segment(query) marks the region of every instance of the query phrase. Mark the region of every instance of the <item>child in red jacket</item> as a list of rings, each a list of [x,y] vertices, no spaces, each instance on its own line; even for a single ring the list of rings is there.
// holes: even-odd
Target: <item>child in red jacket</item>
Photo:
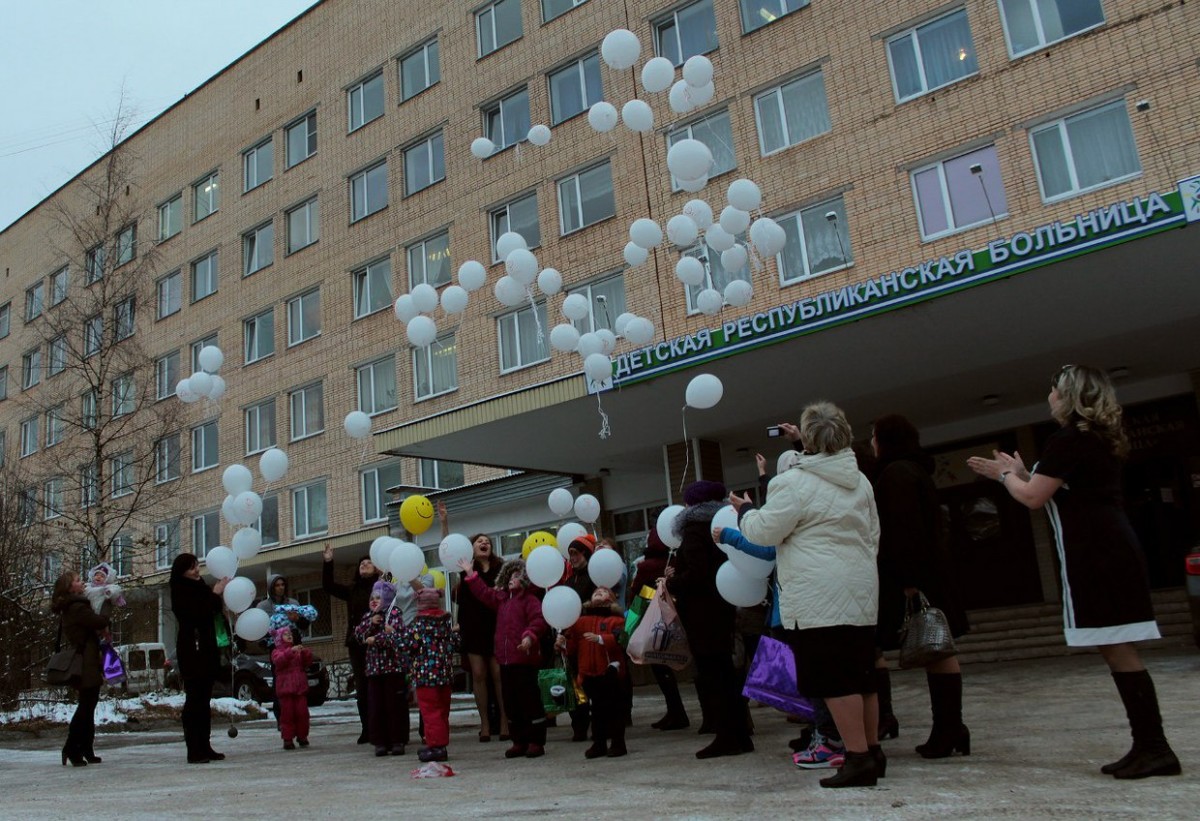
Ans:
[[[274,647],[271,656],[274,667],[274,684],[280,712],[279,723],[285,751],[296,749],[294,740],[302,747],[307,747],[310,722],[307,700],[308,685],[306,669],[312,662],[312,653],[307,647],[293,644],[294,637],[290,626],[273,630]]]
[[[559,637],[556,645],[560,650],[565,649],[574,662],[582,687],[589,700],[593,743],[585,752],[585,757],[591,759],[602,756],[617,757],[626,755],[625,732],[626,722],[625,654],[617,639],[624,627],[624,615],[612,591],[604,587],[597,587],[578,620]]]
[[[428,586],[415,593],[417,613],[410,624],[405,626],[399,640],[400,650],[410,658],[410,683],[415,689],[416,698],[424,725],[426,746],[418,750],[418,758],[423,762],[448,760],[449,722],[453,673],[452,656],[458,645],[458,634],[451,625],[449,614],[442,608],[444,592]]]

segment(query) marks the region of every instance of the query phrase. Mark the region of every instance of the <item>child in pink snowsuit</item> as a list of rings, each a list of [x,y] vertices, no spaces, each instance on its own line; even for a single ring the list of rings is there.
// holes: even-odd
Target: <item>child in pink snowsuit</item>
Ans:
[[[284,750],[295,750],[294,739],[302,747],[307,747],[310,721],[307,700],[308,683],[306,669],[312,662],[312,653],[307,647],[293,644],[293,635],[290,626],[271,631],[275,644],[271,657],[275,672],[275,690],[280,710],[279,721]]]

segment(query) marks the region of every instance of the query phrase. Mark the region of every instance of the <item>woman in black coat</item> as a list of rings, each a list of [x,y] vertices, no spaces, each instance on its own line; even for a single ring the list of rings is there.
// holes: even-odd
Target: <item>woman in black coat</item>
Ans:
[[[371,589],[381,574],[367,555],[360,559],[354,578],[349,584],[335,583],[333,572],[333,549],[330,542],[324,544],[322,575],[322,588],[329,596],[346,601],[347,625],[345,643],[348,653],[353,677],[357,709],[360,719],[360,733],[357,744],[368,744],[368,717],[366,665],[365,657],[366,649],[354,636],[354,630],[368,611]]]
[[[82,670],[80,678],[72,680],[71,685],[77,692],[77,706],[69,725],[68,735],[62,751],[62,765],[69,760],[73,766],[85,766],[102,762],[94,752],[95,721],[94,714],[104,680],[100,656],[99,632],[109,627],[109,616],[95,613],[84,593],[85,584],[78,574],[68,570],[56,580],[52,593],[51,610],[61,617],[61,631],[64,647],[74,647],[82,656]]]
[[[184,683],[185,701],[181,716],[186,744],[188,763],[207,763],[212,760],[222,760],[225,756],[212,750],[210,743],[212,690],[220,668],[220,658],[216,634],[216,619],[223,617],[223,602],[221,594],[229,580],[225,578],[218,581],[211,588],[201,579],[198,561],[194,554],[185,553],[177,556],[173,563],[169,582],[172,612],[177,622],[176,652],[179,671]]]
[[[954,637],[964,635],[970,627],[957,595],[951,557],[944,533],[942,513],[932,476],[934,461],[921,450],[918,431],[905,417],[890,414],[875,421],[871,443],[878,460],[873,484],[880,521],[880,544],[878,558],[880,589],[877,642],[883,650],[897,649],[908,598],[922,592],[933,606],[944,611]],[[915,749],[924,758],[943,758],[957,750],[969,755],[969,731],[962,720],[962,675],[956,655],[925,667],[933,717],[933,727],[928,741]],[[882,656],[877,663],[880,739],[898,736],[898,723],[891,709],[890,676]]]

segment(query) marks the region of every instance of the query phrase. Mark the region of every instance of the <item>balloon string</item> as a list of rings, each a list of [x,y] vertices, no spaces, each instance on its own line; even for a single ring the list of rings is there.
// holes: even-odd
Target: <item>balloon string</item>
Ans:
[[[685,481],[690,464],[690,450],[686,422],[686,415],[687,405],[686,404],[681,409],[685,450],[685,464],[680,478],[679,493],[682,496]]]
[[[611,430],[608,417],[602,407],[600,392],[596,393],[598,407],[598,411],[601,421],[601,427],[598,433],[600,439],[605,440],[611,436]]]
[[[537,309],[537,305],[535,299],[532,289],[526,285],[526,293],[529,299],[530,304],[535,323],[536,331],[536,338],[540,347],[545,348],[544,332]]]
[[[364,440],[362,450],[360,456],[360,464],[364,463],[366,458],[369,442],[369,438]]]

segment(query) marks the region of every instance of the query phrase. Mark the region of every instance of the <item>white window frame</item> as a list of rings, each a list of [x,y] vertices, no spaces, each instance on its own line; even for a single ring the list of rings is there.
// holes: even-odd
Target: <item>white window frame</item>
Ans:
[[[293,297],[287,301],[288,341],[288,348],[293,347],[320,336],[322,327],[320,289],[318,288]],[[311,304],[310,299],[315,299],[317,308],[316,328],[309,328],[305,323],[305,308]]]
[[[314,197],[286,211],[287,251],[288,255],[296,253],[318,242],[320,237],[320,209],[318,197]],[[303,219],[298,225],[295,220],[298,216]]]
[[[547,91],[551,114],[551,127],[556,126],[588,111],[592,105],[603,99],[603,77],[600,66],[600,56],[598,51],[594,51],[568,63],[553,69],[547,73]],[[579,85],[581,106],[578,110],[568,112],[556,110],[554,89],[556,79],[567,83],[570,72],[575,74]],[[590,99],[587,80],[589,70],[593,71],[597,82],[596,99]]]
[[[1083,193],[1108,187],[1140,176],[1144,171],[1137,148],[1136,136],[1133,132],[1125,99],[1111,101],[1043,123],[1029,129],[1028,138],[1037,176],[1040,194],[1044,203],[1051,203],[1077,196]],[[1132,159],[1136,165],[1135,169],[1127,173],[1086,186],[1081,184],[1070,138],[1069,124],[1074,121],[1109,110],[1120,111],[1124,116],[1123,124],[1128,130],[1126,135],[1133,152]],[[1057,130],[1060,146],[1064,154],[1071,188],[1051,196],[1046,193],[1042,164],[1037,145],[1037,136]]]
[[[290,441],[294,442],[324,433],[323,383],[316,382],[301,387],[289,392],[289,413]],[[308,408],[310,396],[316,396],[316,409],[320,419],[315,422],[316,427],[310,428],[310,413]]]
[[[157,302],[157,318],[162,319],[179,312],[182,306],[182,269],[177,269],[159,279],[156,284]]]
[[[792,78],[754,96],[755,117],[760,153],[764,157],[772,155],[808,141],[831,131],[832,125],[828,104],[828,96],[824,81],[823,70],[819,68],[797,77]],[[792,135],[788,133],[786,107],[784,96],[785,90],[791,86],[814,81],[820,83],[822,92],[822,100],[825,110],[825,117],[829,124],[824,130],[793,140]],[[782,145],[768,150],[765,141],[765,134],[761,114],[764,105],[771,105],[775,107],[779,115],[784,136]],[[770,101],[773,94],[775,99]]]
[[[457,373],[457,349],[455,333],[451,332],[438,337],[433,344],[422,348],[412,348],[413,360],[414,392],[415,401],[420,401],[458,390]],[[454,356],[454,375],[452,384],[439,386],[435,382],[434,376],[436,372],[433,361],[433,356]],[[428,382],[428,390],[422,382]],[[427,380],[422,379],[423,375],[428,376]]]
[[[66,335],[62,334],[50,340],[47,347],[47,365],[46,370],[47,378],[53,377],[66,369],[68,354],[68,343]]]
[[[390,257],[383,257],[351,272],[352,283],[354,319],[360,319],[386,309],[392,305],[392,295],[391,282],[392,274]]]
[[[114,342],[118,342],[133,336],[136,331],[136,297],[131,295],[120,301],[114,307]]]
[[[45,447],[49,448],[61,442],[65,436],[66,419],[63,413],[64,407],[63,403],[50,408],[46,412],[46,438]]]
[[[404,149],[404,184],[405,196],[412,196],[445,180],[446,174],[443,131],[439,130]],[[427,183],[418,188],[413,188],[413,181],[420,178],[411,172],[412,165],[423,162],[429,179]],[[440,156],[440,173],[437,160]]]
[[[26,289],[25,294],[25,322],[28,323],[41,316],[45,307],[45,290],[44,281],[39,279],[35,284]]]
[[[116,239],[116,263],[114,267],[119,267],[133,260],[136,256],[137,238],[137,227],[135,223],[125,227],[118,232]]]
[[[120,498],[134,493],[135,475],[134,477],[135,465],[133,451],[126,451],[115,455],[110,461],[111,498]]]
[[[154,524],[155,556],[155,569],[160,570],[169,569],[173,562],[180,552],[179,523],[177,519],[173,521],[161,522]]]
[[[65,265],[54,271],[50,276],[50,306],[52,307],[62,303],[67,298],[69,286],[69,267]]]
[[[350,204],[351,210],[350,219],[352,223],[357,222],[387,208],[389,203],[388,167],[386,158],[350,176],[349,181]]]
[[[1053,39],[1047,39],[1045,29],[1045,22],[1038,11],[1039,5],[1031,0],[999,0],[998,5],[1009,55],[1012,59],[1032,53],[1060,42],[1067,40],[1104,25],[1107,21],[1101,0],[1095,0],[1100,8],[1101,20],[1089,26]],[[1035,45],[1017,52],[1014,48],[1008,17],[1010,13],[1008,4],[1017,2],[1027,4],[1035,26],[1035,30],[1039,42]],[[1077,2],[1077,0],[1063,0],[1067,2]]]
[[[97,426],[99,418],[99,401],[96,389],[92,389],[84,392],[80,397],[81,405],[80,421],[81,427],[87,430],[93,429]]]
[[[103,278],[106,265],[107,251],[103,243],[94,246],[85,252],[85,285],[91,285]]]
[[[203,561],[212,547],[216,547],[220,541],[220,516],[219,511],[210,511],[192,515],[192,545],[193,553],[199,560]]]
[[[910,181],[922,239],[927,241],[962,232],[981,225],[996,221],[1007,216],[1006,198],[1002,179],[999,174],[998,159],[995,144],[987,144],[915,168],[910,173]],[[980,174],[971,173],[979,182],[983,196],[993,213],[974,222],[957,224],[954,215],[954,205],[948,180],[947,164],[974,155],[981,155],[989,150],[991,154],[988,165],[978,162],[971,165],[980,167]],[[932,172],[936,176],[940,194],[940,203],[948,225],[945,230],[932,231],[926,226],[927,216],[918,185],[918,177]],[[983,179],[989,165],[995,167],[995,177],[999,184],[988,189]],[[997,210],[991,198],[1004,196],[1005,206]]]
[[[95,462],[80,466],[80,507],[84,509],[95,506],[99,499],[99,472]]]
[[[435,459],[421,458],[418,464],[420,486],[441,489],[463,486],[461,484],[453,485],[442,481],[442,465],[456,464],[465,474],[465,466],[461,463]],[[433,481],[427,481],[430,477]],[[432,477],[429,476],[432,471]]]
[[[532,191],[507,201],[489,212],[489,223],[491,231],[491,246],[492,262],[496,263],[501,261],[496,251],[496,243],[502,234],[513,230],[511,214],[514,206],[525,203],[532,199],[535,222],[536,236],[532,237],[525,235],[529,232],[520,232],[530,249],[540,247],[540,218],[536,191]]]
[[[440,82],[440,47],[438,37],[434,36],[403,55],[398,61],[398,71],[400,88],[401,102],[412,99],[439,82]],[[420,88],[408,94],[405,89],[405,72],[408,65],[419,56],[423,73],[423,83]]]
[[[156,380],[156,400],[163,400],[175,395],[176,386],[182,377],[180,368],[181,360],[181,352],[177,349],[161,356],[155,362]]]
[[[276,545],[280,543],[279,530],[279,498],[277,494],[262,495],[263,507],[262,512],[256,521],[252,526],[261,534],[263,546]],[[264,524],[269,520],[273,520],[273,532]]]
[[[12,313],[11,300],[0,305],[0,339],[7,337],[11,331],[11,317]]]
[[[218,334],[215,332],[190,344],[190,354],[191,372],[194,373],[203,369],[199,360],[199,353],[205,346],[218,346]]]
[[[158,206],[158,241],[162,242],[180,233],[183,225],[182,191]]]
[[[535,301],[535,306],[525,306],[497,317],[498,360],[501,374],[510,373],[546,362],[551,358],[548,341],[549,333],[546,298]],[[525,352],[521,350],[520,328],[523,317],[527,317],[527,322],[535,321],[534,307],[539,310],[541,327],[545,341],[534,359],[527,359]],[[504,341],[507,334],[514,334],[513,338],[516,351],[517,362],[506,366],[504,362]]]
[[[274,326],[274,308],[272,306],[243,321],[243,345],[244,363],[248,365],[274,355],[275,351]],[[264,326],[269,318],[269,334]],[[264,350],[264,344],[268,345],[268,349]]]
[[[292,489],[294,537],[299,538],[305,538],[323,534],[328,532],[328,495],[326,481],[322,479]],[[314,520],[313,497],[318,494],[324,498],[325,514],[324,526],[319,526],[320,522]]]
[[[164,436],[156,441],[154,447],[155,469],[155,484],[164,484],[181,478],[181,447],[180,434],[176,432]]]
[[[369,416],[373,416],[396,409],[398,405],[397,395],[396,364],[394,355],[390,355],[355,368],[358,409]],[[387,396],[387,385],[389,378],[391,383],[390,400]],[[382,387],[383,395],[377,397],[377,393]]]
[[[667,57],[677,67],[681,66],[690,56],[707,54],[719,49],[719,41],[715,27],[716,15],[713,0],[694,0],[694,2],[682,4],[654,20],[652,24],[652,34],[656,55]],[[680,14],[690,9],[706,5],[715,25],[712,32],[713,42],[702,51],[685,53],[681,36]],[[672,28],[674,41],[672,53],[668,53],[664,47],[667,28]]]
[[[714,163],[708,178],[710,181],[737,168],[737,160],[734,145],[730,113],[726,107],[672,128],[667,134],[667,144],[668,150],[676,143],[684,139],[694,139],[708,146],[714,158]],[[714,136],[715,126],[718,122],[723,122],[728,134],[728,142]],[[717,158],[723,155],[726,148],[732,164],[726,168],[718,167]],[[679,191],[683,190],[677,178],[671,174],[672,191]],[[703,137],[708,136],[715,142],[719,140],[724,144],[713,145]]]
[[[364,525],[387,521],[387,507],[390,500],[387,498],[387,487],[394,487],[400,485],[402,475],[400,462],[395,461],[371,465],[359,472],[360,484],[360,510]],[[381,472],[394,470],[394,480],[381,480]]]
[[[218,420],[212,419],[195,426],[191,429],[190,436],[192,456],[192,474],[200,473],[218,467],[220,463]],[[208,454],[210,439],[212,453]],[[208,461],[210,454],[213,461]]]
[[[572,10],[584,4],[588,0],[554,0],[541,0],[542,22],[547,23],[566,14]],[[555,11],[550,7],[553,2],[556,6],[561,6],[560,10]]]
[[[578,294],[584,296],[588,303],[589,311],[587,316],[580,320],[572,320],[571,322],[581,334],[602,329],[612,330],[617,317],[626,312],[626,295],[623,272],[616,272],[567,291],[567,295]],[[596,298],[598,289],[606,297],[607,310],[598,313],[596,309]],[[620,288],[603,288],[614,283],[620,283]],[[616,291],[619,291],[620,299],[616,299]]]
[[[406,247],[406,255],[410,289],[419,284],[425,283],[437,288],[452,282],[449,231],[444,230],[424,238]],[[444,275],[437,279],[430,279],[429,260],[432,254],[439,254],[438,260],[444,258],[445,264],[441,266]],[[439,245],[445,248],[435,247]]]
[[[520,0],[496,0],[476,10],[475,15],[477,42],[477,57],[482,58],[498,51],[523,37],[523,24]],[[511,15],[514,6],[516,10],[517,31],[515,37],[500,43],[496,22],[496,18],[501,8]],[[490,39],[490,49],[485,44],[485,35]]]
[[[312,110],[292,121],[284,129],[285,151],[285,170],[294,167],[314,155],[317,150],[316,110]],[[304,143],[303,156],[292,156],[292,135],[302,128],[304,129],[303,139]]]
[[[218,256],[218,250],[213,250],[192,261],[190,265],[191,277],[191,303],[193,304],[202,300],[217,292],[219,283]]]
[[[959,7],[907,29],[888,38],[885,47],[895,101],[899,104],[913,100],[940,89],[962,81],[979,73],[978,59],[965,7]],[[960,48],[960,62],[969,59],[974,63],[974,69],[962,75],[936,85],[931,85],[927,76],[924,55],[925,43],[922,38],[922,33],[953,18],[961,18],[966,27],[969,48]],[[901,44],[906,41],[915,65],[919,88],[911,93],[905,94],[901,92],[894,56],[893,47]]]
[[[245,436],[245,454],[250,455],[262,452],[276,445],[277,441],[277,433],[276,424],[277,420],[275,398],[273,397],[243,408],[243,417]],[[269,416],[269,425],[265,420]],[[265,410],[269,407],[269,415]]]
[[[97,314],[84,319],[84,336],[83,355],[85,359],[100,353],[104,342],[103,317]]]
[[[215,171],[198,180],[192,187],[193,195],[193,224],[197,223],[219,210],[220,204],[219,172]]]
[[[133,372],[118,375],[112,382],[112,417],[115,418],[132,413],[136,409],[137,399],[135,378]]]
[[[788,245],[794,248],[799,247],[803,253],[804,275],[789,278],[786,273],[781,251],[776,260],[780,286],[806,281],[838,271],[845,270],[854,265],[853,251],[851,246],[848,219],[842,219],[845,215],[845,204],[842,195],[800,208],[775,218],[782,227],[787,220],[796,220],[799,227],[796,233],[799,238],[798,243],[793,243],[790,238]],[[838,251],[843,254],[844,264],[819,271],[813,271],[808,249],[808,242],[804,235],[803,226],[803,215],[809,212],[818,213],[822,220],[828,221],[826,215],[831,211],[841,214],[836,222],[842,245]]]
[[[493,153],[497,153],[516,144],[526,140],[531,122],[528,86],[523,86],[508,94],[481,107],[483,135],[492,141],[495,147]],[[524,101],[524,113],[515,107],[520,99]]]
[[[739,0],[739,11],[743,34],[748,34],[776,22],[780,19],[810,5],[810,0]],[[760,19],[770,14],[770,19],[765,19],[756,25],[750,25],[751,20],[756,19],[753,13],[757,11]],[[765,7],[773,5],[776,11],[772,12]]]
[[[0,365],[0,401],[4,400],[8,398],[8,365]]]
[[[348,133],[353,132],[367,124],[382,117],[386,109],[385,91],[383,77],[383,72],[382,68],[352,85],[346,92]],[[368,102],[374,101],[376,93],[378,98],[378,111],[368,116]]]
[[[32,455],[37,452],[39,445],[39,417],[35,415],[21,421],[19,431],[20,429],[19,443],[20,447],[19,454],[21,458]]]
[[[42,492],[43,519],[48,520],[59,518],[63,515],[63,507],[65,492],[64,479],[60,476],[55,476],[48,479],[43,483]]]
[[[613,183],[611,163],[608,159],[562,178],[557,181],[560,227],[560,236],[566,236],[575,233],[615,216],[616,212],[615,192]],[[607,181],[609,213],[594,215],[589,221],[584,209],[584,190],[596,190]],[[578,221],[577,225],[568,225],[571,218]],[[573,204],[569,201],[571,196],[575,197]]]
[[[748,265],[736,274],[731,274],[723,268],[720,253],[716,252],[702,240],[683,252],[682,256],[690,256],[699,260],[704,265],[704,279],[698,286],[684,285],[687,310],[689,316],[700,313],[696,303],[699,293],[706,289],[713,289],[723,294],[725,287],[734,280],[739,279],[750,281],[751,277]],[[746,235],[738,235],[738,241],[744,243]],[[714,266],[718,266],[718,272],[714,273]]]
[[[28,350],[22,357],[22,390],[28,390],[41,383],[42,371],[42,356],[41,347]]]
[[[273,220],[269,220],[244,233],[242,237],[243,277],[252,275],[272,265],[274,261],[274,225]]]

